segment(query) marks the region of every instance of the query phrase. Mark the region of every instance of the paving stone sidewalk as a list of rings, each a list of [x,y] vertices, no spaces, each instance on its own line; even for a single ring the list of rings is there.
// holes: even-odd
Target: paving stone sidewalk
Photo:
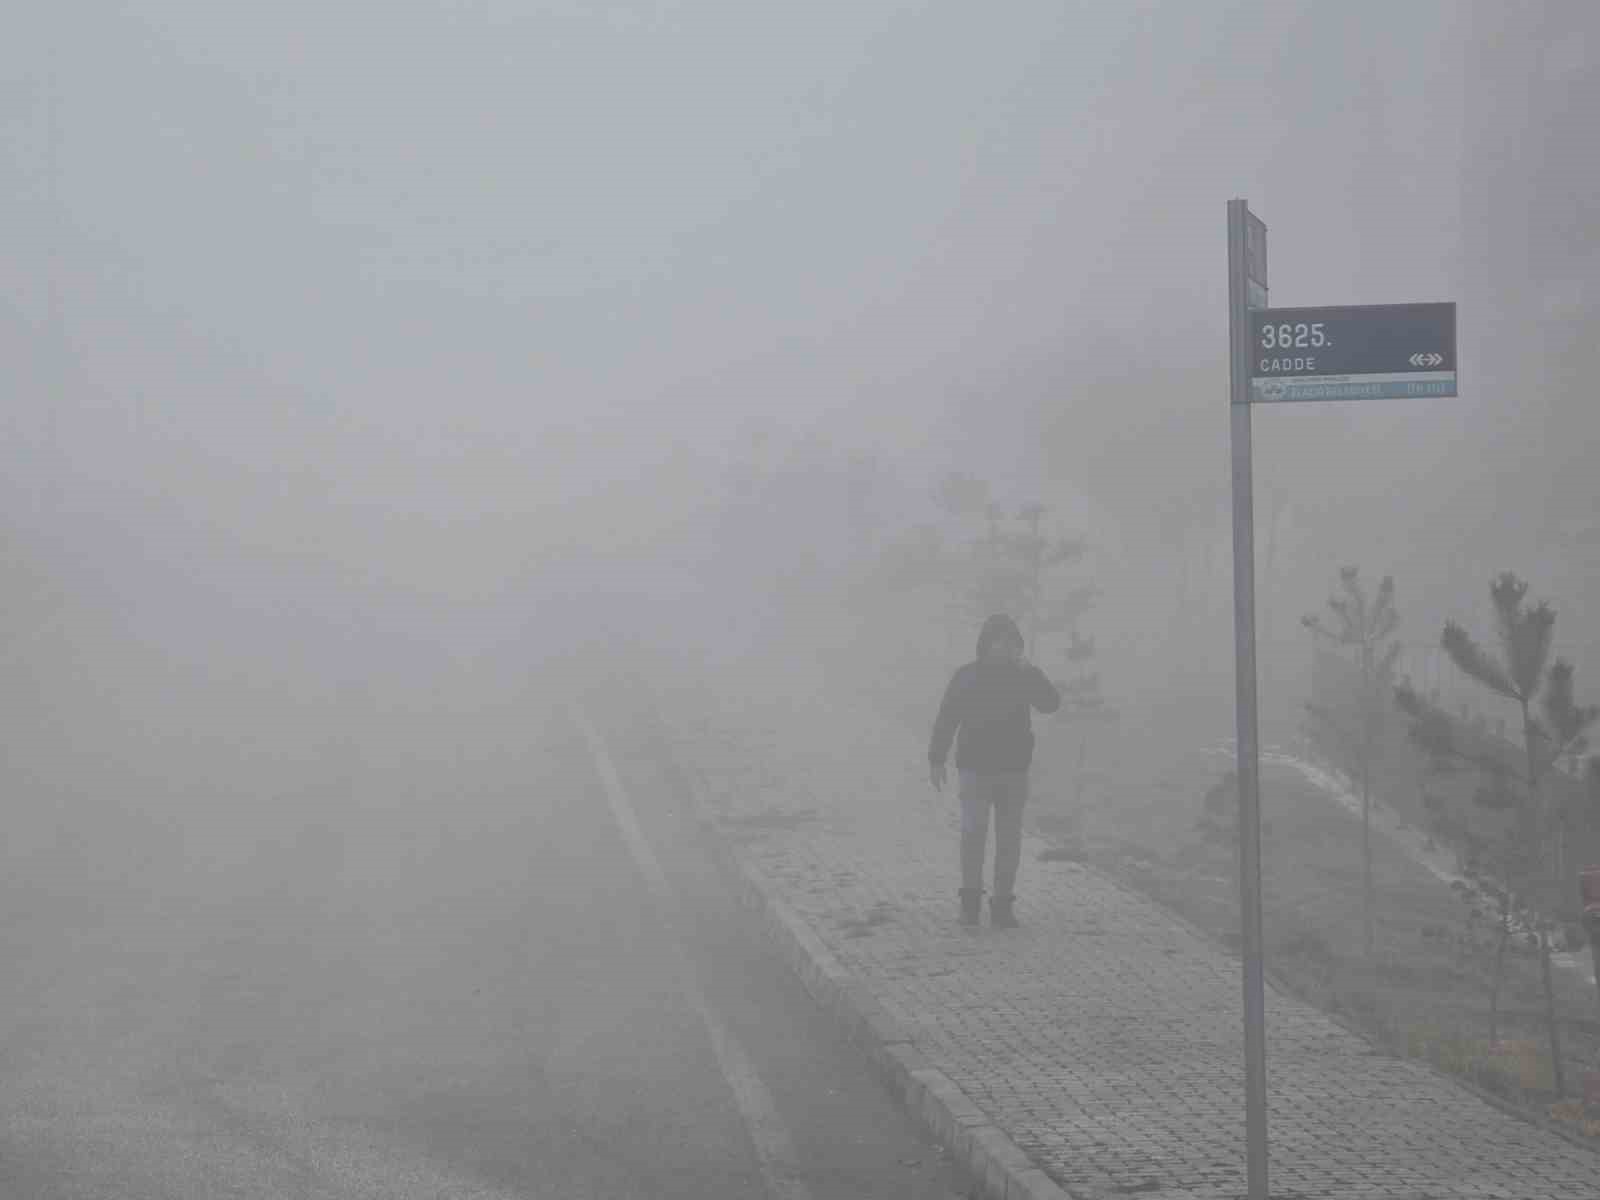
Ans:
[[[1245,1194],[1239,961],[1159,907],[1082,863],[1039,861],[1040,842],[1027,840],[1018,890],[1019,931],[963,930],[955,923],[957,822],[953,796],[932,794],[919,763],[923,750],[867,712],[797,710],[794,689],[775,688],[702,705],[680,704],[672,717],[678,753],[699,774],[707,802],[750,877],[794,912],[838,961],[910,1033],[914,1046],[1065,1190],[1082,1197],[1141,1196],[1153,1200],[1221,1200]],[[1297,1200],[1593,1200],[1600,1195],[1600,1156],[1500,1110],[1423,1065],[1393,1058],[1302,1002],[1270,990],[1267,999],[1272,1194]]]

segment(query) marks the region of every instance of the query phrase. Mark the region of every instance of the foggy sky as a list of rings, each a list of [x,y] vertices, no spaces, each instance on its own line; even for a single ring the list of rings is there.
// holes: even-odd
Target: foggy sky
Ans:
[[[1282,628],[1317,601],[1340,562],[1398,574],[1410,639],[1427,642],[1446,615],[1481,622],[1476,593],[1493,570],[1549,568],[1550,553],[1516,541],[1543,513],[1509,514],[1486,463],[1542,444],[1504,387],[1540,350],[1537,317],[1489,326],[1481,226],[1463,223],[1463,187],[1484,144],[1469,124],[1484,46],[1495,36],[1484,6],[1458,3],[1016,4],[559,4],[59,4],[14,19],[4,56],[5,355],[14,366],[4,491],[10,526],[65,579],[98,580],[111,603],[172,607],[166,582],[229,545],[269,601],[275,570],[447,597],[512,596],[544,546],[651,548],[712,503],[725,459],[754,426],[816,431],[890,461],[909,494],[950,465],[992,478],[1011,499],[1042,495],[1102,523],[1088,534],[1121,549],[1122,612],[1169,620],[1150,593],[1173,571],[1148,529],[1155,508],[1179,512],[1188,551],[1210,562],[1209,611],[1227,613],[1224,201],[1243,195],[1269,225],[1272,299],[1278,305],[1460,300],[1461,398],[1416,404],[1328,405],[1257,414],[1257,490],[1282,534],[1281,578],[1263,580],[1263,602]],[[236,570],[190,573],[197,612],[240,590]],[[1554,596],[1566,613],[1594,612],[1589,596]]]

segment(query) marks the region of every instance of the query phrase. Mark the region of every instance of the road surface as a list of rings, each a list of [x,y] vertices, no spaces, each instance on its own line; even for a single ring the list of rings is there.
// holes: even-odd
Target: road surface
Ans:
[[[101,847],[96,885],[5,890],[0,1059],[0,1196],[22,1200],[184,1200],[191,1197],[575,1198],[836,1200],[963,1195],[947,1161],[908,1119],[787,970],[711,863],[645,710],[601,695],[584,704],[594,738],[552,697],[534,692],[424,704],[378,722],[328,775],[341,789],[314,819],[228,842],[222,821],[170,833],[185,845],[181,868],[118,879],[118,858]]]

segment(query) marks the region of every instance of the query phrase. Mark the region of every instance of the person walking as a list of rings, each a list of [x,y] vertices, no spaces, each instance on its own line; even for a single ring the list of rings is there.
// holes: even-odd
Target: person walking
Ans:
[[[928,752],[931,784],[940,791],[947,780],[946,761],[954,740],[961,818],[960,863],[961,867],[960,920],[965,925],[979,924],[990,808],[994,810],[995,842],[991,923],[995,928],[1016,928],[1014,888],[1020,859],[1022,818],[1035,739],[1031,727],[1031,710],[1052,714],[1060,707],[1060,692],[1041,670],[1024,658],[1025,642],[1015,622],[1005,614],[993,614],[982,624],[973,661],[962,665],[949,681],[935,720]]]

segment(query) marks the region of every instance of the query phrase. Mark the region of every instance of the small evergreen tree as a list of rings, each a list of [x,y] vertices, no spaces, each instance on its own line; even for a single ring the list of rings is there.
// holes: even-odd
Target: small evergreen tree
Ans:
[[[1591,828],[1600,823],[1600,757],[1589,757],[1584,775],[1584,788],[1580,794],[1581,818],[1586,826]],[[1583,915],[1585,932],[1588,938],[1597,993],[1597,1003],[1600,1003],[1600,912],[1586,906]]]
[[[1329,623],[1312,613],[1301,621],[1315,636],[1352,655],[1359,670],[1355,691],[1335,707],[1307,704],[1308,711],[1340,749],[1339,759],[1352,766],[1361,794],[1363,886],[1363,946],[1369,961],[1373,954],[1374,891],[1371,834],[1372,776],[1387,718],[1400,646],[1398,642],[1383,643],[1393,635],[1399,624],[1392,577],[1384,577],[1375,596],[1369,600],[1355,566],[1345,566],[1339,573],[1340,592],[1326,600],[1332,617]]]
[[[1099,591],[1091,584],[1082,584],[1068,590],[1040,621],[1040,631],[1065,633],[1069,639],[1061,655],[1061,675],[1052,679],[1063,696],[1057,719],[1076,727],[1078,741],[1074,778],[1073,813],[1079,813],[1089,773],[1088,754],[1093,730],[1116,720],[1118,714],[1107,702],[1102,689],[1100,672],[1093,667],[1097,652],[1095,640],[1080,633],[1079,622],[1089,611]]]
[[[1508,781],[1506,764],[1492,752],[1470,742],[1471,731],[1463,731],[1459,742],[1443,709],[1421,699],[1406,683],[1396,692],[1401,709],[1414,718],[1411,740],[1431,757],[1430,770],[1437,775],[1455,775],[1470,767],[1480,774],[1472,800],[1474,809],[1489,815],[1490,829],[1484,829],[1468,815],[1453,814],[1442,796],[1433,793],[1423,798],[1429,829],[1456,846],[1458,868],[1464,878],[1451,885],[1462,906],[1463,925],[1456,938],[1459,962],[1481,970],[1487,987],[1487,1034],[1491,1043],[1499,1040],[1499,1003],[1503,988],[1507,950],[1518,931],[1532,929],[1536,918],[1525,906],[1525,893],[1516,889],[1529,874],[1528,840],[1509,818],[1518,802]]]
[[[1041,523],[1048,510],[1043,504],[1035,502],[1021,507],[1016,518],[1024,524],[1024,530],[1007,538],[1006,551],[1018,570],[1018,609],[1028,641],[1029,656],[1036,654],[1039,633],[1071,631],[1075,626],[1076,618],[1068,625],[1061,621],[1063,604],[1050,608],[1052,586],[1056,581],[1055,572],[1078,563],[1084,556],[1086,548],[1081,540],[1064,537],[1050,537],[1041,530]]]
[[[1522,718],[1522,763],[1514,768],[1470,739],[1444,714],[1423,705],[1409,688],[1397,692],[1397,699],[1419,722],[1413,733],[1438,757],[1450,757],[1480,766],[1489,781],[1477,797],[1484,807],[1504,807],[1510,815],[1497,855],[1502,884],[1525,902],[1539,956],[1554,1081],[1558,1096],[1565,1093],[1550,957],[1556,920],[1567,907],[1560,863],[1560,827],[1541,786],[1548,769],[1580,745],[1587,729],[1600,715],[1600,708],[1575,704],[1572,665],[1562,660],[1549,662],[1556,614],[1547,602],[1526,603],[1527,583],[1508,571],[1491,582],[1490,593],[1499,656],[1483,648],[1456,621],[1446,623],[1440,644],[1457,668],[1491,692],[1518,704]]]
[[[934,497],[940,508],[959,528],[980,521],[976,534],[970,537],[965,558],[952,563],[955,575],[952,608],[965,626],[998,611],[1013,615],[1023,631],[1029,655],[1037,654],[1039,634],[1059,631],[1058,570],[1078,562],[1085,552],[1082,540],[1047,535],[1042,525],[1049,508],[1037,502],[1023,506],[1013,519],[1021,525],[1008,523],[1006,508],[992,499],[989,483],[973,476],[950,471],[935,484]]]
[[[1087,544],[1081,539],[1047,532],[1048,506],[1036,501],[1023,505],[1009,519],[1006,509],[991,498],[991,487],[981,479],[951,471],[939,480],[934,489],[936,502],[949,518],[970,528],[977,522],[965,559],[955,564],[955,596],[950,607],[960,617],[963,630],[994,612],[1012,614],[1023,631],[1029,656],[1039,658],[1041,637],[1064,634],[1068,638],[1057,668],[1041,663],[1063,695],[1059,718],[1078,726],[1080,733],[1074,781],[1075,803],[1081,800],[1087,776],[1088,744],[1093,726],[1116,718],[1103,695],[1100,673],[1092,668],[1097,651],[1093,638],[1083,636],[1079,626],[1099,593],[1091,583],[1071,580],[1066,572],[1084,558]]]

